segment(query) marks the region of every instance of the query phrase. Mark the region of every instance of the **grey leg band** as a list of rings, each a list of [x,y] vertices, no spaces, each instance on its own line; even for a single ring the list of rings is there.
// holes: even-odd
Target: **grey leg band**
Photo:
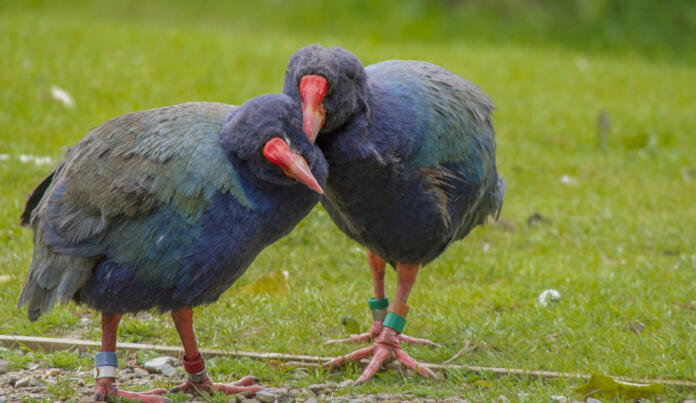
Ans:
[[[201,371],[193,374],[189,374],[189,378],[191,382],[196,383],[201,383],[208,379],[207,373],[205,369]]]
[[[373,309],[372,312],[373,320],[376,321],[384,321],[385,318],[387,313],[387,309]]]

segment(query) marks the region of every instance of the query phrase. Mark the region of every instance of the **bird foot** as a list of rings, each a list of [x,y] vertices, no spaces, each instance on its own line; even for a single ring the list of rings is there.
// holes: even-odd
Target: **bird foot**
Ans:
[[[132,392],[118,389],[115,378],[100,378],[97,382],[95,398],[96,401],[103,401],[109,398],[124,398],[139,402],[152,403],[172,403],[172,400],[161,395],[163,395],[169,392],[165,389],[159,388],[144,392]]]
[[[395,359],[425,377],[439,378],[433,371],[419,363],[401,349],[399,334],[394,330],[388,327],[384,327],[372,346],[355,351],[347,355],[335,358],[324,364],[324,367],[330,369],[341,366],[348,362],[355,362],[372,355],[372,359],[361,375],[355,382],[356,385],[364,383],[371,378],[384,363]]]
[[[215,391],[226,394],[254,394],[262,390],[262,388],[253,384],[257,382],[257,378],[253,376],[246,376],[237,381],[233,382],[229,384],[213,383],[209,377],[204,381],[196,383],[190,380],[176,386],[169,391],[172,393],[183,392],[185,393],[198,395],[202,393],[210,393]]]
[[[325,343],[328,344],[360,343],[375,340],[381,333],[383,328],[382,321],[375,321],[368,332],[342,339],[329,340]],[[437,348],[441,347],[441,345],[430,340],[422,338],[416,338],[401,334],[397,335],[399,341],[405,342],[410,344],[423,345]]]

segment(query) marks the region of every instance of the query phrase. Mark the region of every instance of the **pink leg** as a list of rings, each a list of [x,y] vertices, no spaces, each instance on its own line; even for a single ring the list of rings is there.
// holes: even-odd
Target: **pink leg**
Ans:
[[[170,399],[160,396],[166,394],[167,390],[159,388],[146,392],[131,392],[118,389],[115,378],[109,377],[98,378],[97,382],[95,400],[100,401],[112,397],[120,397],[142,402],[151,402],[156,403],[171,402]],[[118,325],[122,316],[121,314],[110,314],[102,313],[102,352],[115,352]]]
[[[377,299],[381,299],[385,297],[384,288],[384,281],[386,262],[376,254],[369,249],[367,252],[367,258],[372,274],[375,297]],[[374,321],[368,332],[343,339],[331,340],[327,341],[326,344],[341,344],[349,342],[364,342],[372,340],[379,335],[382,329],[382,321]]]
[[[190,376],[189,380],[173,388],[172,392],[183,392],[193,394],[216,391],[227,394],[235,394],[248,392],[255,393],[262,389],[258,386],[253,386],[257,379],[252,376],[247,376],[237,381],[230,384],[225,384],[213,383],[205,370],[204,360],[197,347],[197,343],[193,329],[192,309],[187,307],[178,311],[173,311],[172,316],[181,339],[185,354],[183,358],[184,367]],[[193,360],[188,358],[193,356]]]
[[[373,346],[359,350],[345,356],[338,357],[326,363],[325,366],[329,368],[340,366],[350,361],[357,361],[368,356],[372,355],[372,359],[363,373],[356,381],[357,384],[362,384],[372,377],[387,359],[394,358],[408,367],[413,369],[423,376],[428,377],[438,377],[433,371],[419,363],[403,351],[400,346],[400,338],[398,333],[394,330],[387,327],[383,327]],[[397,285],[396,300],[405,304],[415,281],[419,266],[400,263],[397,266]]]
[[[381,299],[385,297],[384,286],[384,282],[386,262],[379,256],[370,250],[367,250],[367,259],[370,266],[373,279],[374,291],[376,299]],[[376,338],[382,331],[382,321],[375,320],[368,332],[343,339],[331,340],[327,341],[326,344],[341,344],[349,342],[353,343],[370,341]],[[440,347],[442,346],[425,338],[415,338],[410,336],[399,334],[398,336],[399,340],[412,344],[427,345],[433,347]]]

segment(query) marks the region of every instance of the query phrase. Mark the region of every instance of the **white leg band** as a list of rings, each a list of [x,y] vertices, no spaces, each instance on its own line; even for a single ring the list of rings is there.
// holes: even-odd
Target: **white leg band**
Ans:
[[[98,379],[101,378],[116,378],[118,373],[118,368],[113,366],[99,366],[101,367],[96,367],[94,370],[94,377]]]

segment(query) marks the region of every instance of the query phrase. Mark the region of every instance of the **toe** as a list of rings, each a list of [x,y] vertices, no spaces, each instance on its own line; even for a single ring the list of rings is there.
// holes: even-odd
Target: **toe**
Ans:
[[[406,353],[403,350],[399,349],[395,351],[397,360],[417,372],[421,375],[425,377],[430,377],[437,378],[437,375],[429,368],[421,364]]]
[[[254,384],[258,382],[259,380],[258,378],[252,375],[248,375],[232,383],[233,385],[238,386],[249,386]]]
[[[367,341],[372,340],[373,336],[370,332],[361,334],[342,339],[329,340],[324,344],[335,344],[354,343],[358,343]]]
[[[344,365],[347,362],[356,362],[368,356],[372,355],[376,347],[375,345],[361,349],[357,350],[345,356],[337,357],[329,361],[322,366],[325,368],[330,369]]]
[[[430,340],[423,338],[416,338],[409,336],[401,334],[398,336],[400,341],[402,341],[406,342],[410,344],[426,345],[428,346],[437,348],[442,347],[441,345]]]
[[[392,356],[392,350],[386,346],[377,345],[372,359],[361,375],[356,381],[355,384],[360,384],[364,383],[372,377],[382,365],[386,359]]]

